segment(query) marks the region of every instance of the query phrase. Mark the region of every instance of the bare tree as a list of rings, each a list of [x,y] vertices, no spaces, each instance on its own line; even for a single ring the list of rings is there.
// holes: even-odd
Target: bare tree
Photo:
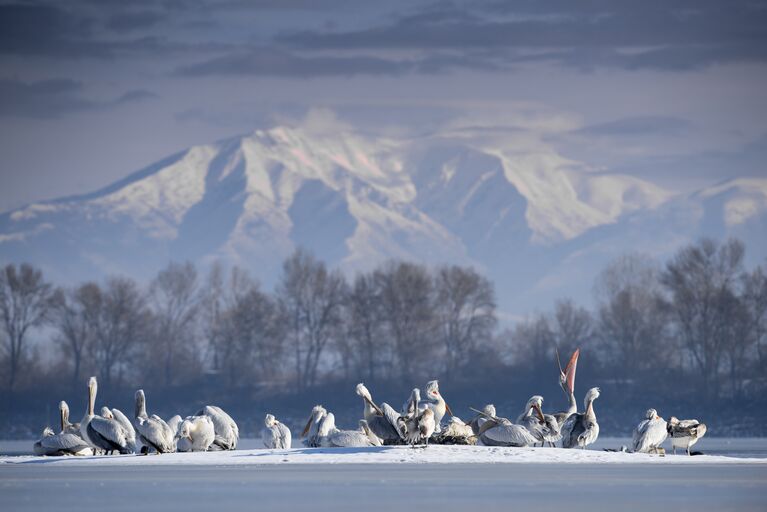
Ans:
[[[619,257],[604,269],[596,279],[595,291],[598,307],[598,336],[611,363],[620,368],[623,375],[635,376],[637,371],[647,370],[657,366],[663,361],[670,361],[667,331],[668,316],[662,304],[663,299],[658,267],[652,259],[638,254],[630,254]]]
[[[101,297],[101,291],[96,283],[86,283],[65,292],[54,310],[54,322],[60,334],[58,340],[62,347],[65,355],[72,361],[72,387],[81,385],[81,371],[87,356],[91,351],[91,346],[94,342],[96,334],[95,329],[97,324],[96,317],[99,313]]]
[[[125,367],[133,353],[146,338],[148,329],[151,328],[152,319],[150,311],[144,306],[145,298],[134,281],[126,278],[113,277],[108,278],[98,297],[98,314],[94,316],[95,342],[93,346],[94,358],[98,367],[101,380],[108,386],[112,381],[115,371]]]
[[[557,301],[553,318],[553,324],[556,340],[556,345],[561,353],[572,353],[576,348],[588,346],[593,337],[594,322],[591,313],[586,309],[577,305],[570,299],[566,299]]]
[[[297,249],[283,264],[283,270],[277,293],[280,305],[290,328],[289,335],[294,346],[296,381],[299,391],[316,385],[319,367],[324,352],[332,336],[338,332],[342,324],[342,311],[346,293],[346,283],[339,271],[328,271],[324,263],[302,249]]]
[[[542,314],[537,314],[517,323],[511,333],[511,350],[517,360],[522,361],[525,366],[534,369],[543,368],[551,365],[554,361],[554,349],[557,343],[556,335],[547,316]]]
[[[183,264],[172,262],[155,277],[150,286],[150,296],[152,300],[156,329],[153,347],[147,356],[151,367],[159,367],[165,386],[173,385],[178,373],[178,367],[186,363],[194,364],[199,362],[195,349],[197,318],[199,299],[197,288],[197,272],[193,264],[188,262]]]
[[[439,319],[439,327],[445,347],[447,371],[452,372],[456,370],[467,361],[470,355],[480,343],[489,341],[496,323],[495,313],[495,296],[492,284],[473,269],[453,266],[439,268],[435,275],[436,298],[436,308]]]
[[[392,262],[374,272],[376,283],[380,290],[381,305],[387,327],[387,331],[394,343],[393,347],[397,367],[401,376],[413,377],[423,366],[422,362],[431,359],[437,345],[434,341],[435,327],[435,314],[433,306],[433,283],[428,271],[424,266],[402,262]]]
[[[347,332],[344,339],[347,343],[344,350],[344,359],[354,364],[358,375],[372,381],[383,376],[384,371],[383,364],[386,359],[387,345],[384,334],[383,315],[380,302],[380,291],[372,274],[357,274],[348,297],[347,316]]]
[[[275,300],[260,291],[257,283],[253,282],[247,292],[236,294],[230,307],[224,311],[221,336],[222,342],[226,347],[222,364],[229,379],[229,385],[242,387],[244,381],[250,384],[263,384],[272,381],[279,375],[285,330],[285,325]]]
[[[703,394],[708,397],[718,396],[720,385],[720,374],[724,355],[732,333],[728,328],[729,315],[737,308],[736,286],[743,269],[744,246],[740,241],[731,239],[722,245],[710,239],[703,239],[698,243],[682,248],[667,265],[660,279],[671,295],[671,301],[666,305],[672,316],[676,332],[683,346],[689,353],[700,377]]]
[[[0,313],[5,334],[5,348],[7,352],[9,364],[8,383],[9,397],[14,392],[21,365],[27,349],[28,335],[31,329],[41,326],[46,320],[53,305],[59,300],[58,295],[51,284],[45,281],[41,271],[27,264],[22,264],[18,267],[10,264],[0,269]]]

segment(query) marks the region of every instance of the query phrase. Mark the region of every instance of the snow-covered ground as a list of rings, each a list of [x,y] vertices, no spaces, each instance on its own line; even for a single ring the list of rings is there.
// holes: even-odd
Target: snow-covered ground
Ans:
[[[361,448],[294,448],[286,450],[251,449],[222,452],[184,453],[144,456],[55,457],[15,456],[0,457],[0,464],[54,464],[60,466],[176,466],[201,465],[218,466],[304,464],[398,464],[405,463],[428,464],[479,464],[483,463],[540,464],[669,464],[680,465],[721,464],[756,464],[767,465],[767,458],[737,458],[718,455],[707,455],[691,457],[686,455],[666,456],[612,452],[597,450],[569,450],[558,448],[510,448],[500,447],[431,445],[427,448],[414,448],[398,446]]]
[[[699,447],[711,455],[690,457],[683,455],[661,457],[635,454],[541,448],[525,449],[459,446],[430,446],[427,450],[398,447],[347,449],[315,449],[267,450],[255,448],[256,440],[243,440],[243,449],[229,452],[133,456],[45,458],[26,455],[0,455],[0,502],[3,510],[45,510],[74,504],[81,510],[179,510],[296,510],[303,509],[365,512],[405,506],[441,510],[509,510],[533,507],[537,510],[648,510],[767,510],[767,440],[725,440],[710,438]],[[620,439],[605,439],[606,446],[620,446]],[[9,443],[0,443],[0,452],[9,453]],[[740,458],[721,454],[741,454]]]

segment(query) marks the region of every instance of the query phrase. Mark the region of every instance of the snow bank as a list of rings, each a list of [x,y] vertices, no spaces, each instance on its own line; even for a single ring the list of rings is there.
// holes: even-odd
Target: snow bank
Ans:
[[[440,464],[618,464],[676,464],[688,465],[711,464],[767,464],[767,458],[739,458],[703,455],[699,456],[673,455],[662,456],[590,450],[569,450],[558,448],[515,448],[468,446],[447,446],[433,445],[427,448],[392,447],[348,448],[325,449],[321,448],[296,448],[285,450],[273,450],[259,449],[222,452],[183,453],[141,456],[134,455],[82,457],[54,457],[12,456],[0,457],[0,464],[40,464],[100,466],[192,465],[228,466],[239,465],[322,464],[417,464],[421,463]]]

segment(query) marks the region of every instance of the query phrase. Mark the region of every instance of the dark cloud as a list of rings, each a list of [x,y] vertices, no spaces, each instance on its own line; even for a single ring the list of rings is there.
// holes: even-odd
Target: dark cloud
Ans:
[[[364,48],[374,50],[399,49],[431,50],[454,49],[492,50],[501,58],[511,62],[546,60],[583,68],[606,66],[627,68],[688,69],[722,62],[767,60],[767,8],[762,4],[746,1],[726,2],[666,0],[651,2],[616,2],[598,1],[575,5],[571,2],[506,2],[491,15],[484,9],[476,7],[469,9],[440,5],[386,24],[364,29],[342,32],[306,31],[279,36],[279,42],[297,47],[316,49]]]
[[[167,19],[166,13],[150,10],[139,10],[141,11],[126,12],[110,16],[106,23],[107,28],[120,32],[128,32],[136,30],[141,30],[153,27]]]
[[[0,80],[0,117],[12,117],[44,119],[61,117],[70,113],[102,109],[145,100],[156,96],[148,91],[140,90],[129,91],[116,99],[105,101],[97,101],[86,99],[83,93],[83,83],[66,79],[54,79],[30,83],[13,80]]]
[[[256,48],[246,52],[238,52],[180,68],[175,74],[182,76],[245,75],[272,77],[292,77],[305,78],[335,76],[374,75],[399,75],[409,73],[440,73],[456,68],[468,68],[488,70],[496,69],[492,63],[478,58],[455,55],[436,55],[420,59],[395,59],[370,56],[333,56],[317,55],[303,56],[277,48]]]

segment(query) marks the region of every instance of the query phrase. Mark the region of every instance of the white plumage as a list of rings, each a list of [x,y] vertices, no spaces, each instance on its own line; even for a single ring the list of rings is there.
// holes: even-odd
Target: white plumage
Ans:
[[[288,427],[276,420],[276,418],[271,414],[267,414],[264,421],[265,427],[262,431],[262,442],[266,448],[275,449],[287,449],[291,448],[291,433]]]

